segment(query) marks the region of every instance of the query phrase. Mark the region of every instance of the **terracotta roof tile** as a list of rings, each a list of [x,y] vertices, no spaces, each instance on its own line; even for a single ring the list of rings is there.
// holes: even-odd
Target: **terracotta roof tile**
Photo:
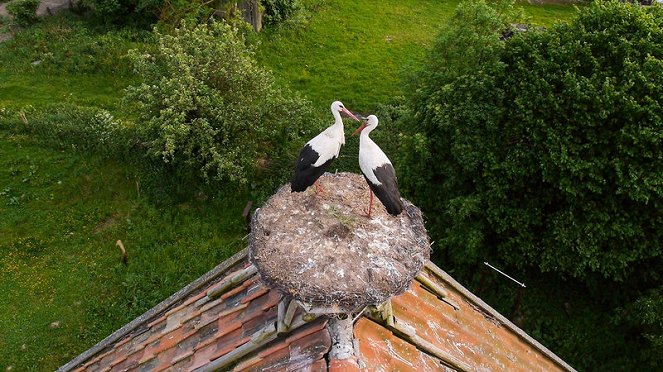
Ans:
[[[264,358],[261,357],[256,355],[237,364],[233,369],[233,371],[244,371],[249,369],[263,360]]]
[[[359,357],[363,365],[370,366],[362,369],[367,371],[378,370],[397,370],[438,371],[444,368],[440,360],[430,356],[417,349],[417,347],[394,335],[391,331],[372,321],[362,318],[357,321],[354,330],[355,336],[358,342],[360,353]]]
[[[157,356],[157,362],[155,366],[155,372],[164,370],[171,367],[171,363],[176,352],[175,348],[171,348],[161,352]]]
[[[192,370],[208,364],[210,360],[212,355],[216,352],[216,345],[211,343],[206,346],[200,349],[195,351],[192,361],[191,365],[188,367]]]
[[[278,315],[278,305],[282,296],[278,291],[269,289],[255,275],[246,277],[242,283],[236,283],[214,300],[206,295],[213,288],[222,289],[235,276],[242,273],[250,276],[253,270],[243,271],[247,266],[245,261],[235,260],[226,271],[202,278],[182,295],[153,311],[111,342],[105,343],[86,359],[79,357],[74,367],[83,365],[85,371],[160,371],[191,371],[211,363],[223,370],[280,371],[327,371],[326,357],[332,345],[326,318],[320,318],[302,326],[302,309],[295,312],[296,327],[282,334],[276,334],[274,330]],[[329,371],[372,370],[383,368],[387,370],[444,370],[443,357],[463,359],[471,369],[514,370],[554,370],[564,363],[556,364],[529,341],[523,341],[524,336],[488,314],[487,306],[469,301],[467,293],[450,284],[452,280],[427,270],[425,280],[443,294],[434,294],[415,281],[407,292],[391,300],[395,325],[360,318],[355,324],[354,335],[358,341],[360,364],[352,360],[330,362]],[[271,326],[263,345],[253,345],[255,335],[266,329]],[[441,299],[444,295],[460,309],[456,310]]]
[[[317,361],[308,366],[308,371],[313,372],[328,371],[327,362],[325,359],[321,359]]]
[[[191,369],[191,367],[193,360],[193,355],[194,355],[193,351],[191,351],[187,354],[182,356],[182,357],[174,359],[171,364],[172,364],[172,367],[173,371],[187,371]]]
[[[352,359],[345,359],[341,360],[337,359],[332,359],[329,364],[329,372],[349,372],[360,371],[358,363]]]

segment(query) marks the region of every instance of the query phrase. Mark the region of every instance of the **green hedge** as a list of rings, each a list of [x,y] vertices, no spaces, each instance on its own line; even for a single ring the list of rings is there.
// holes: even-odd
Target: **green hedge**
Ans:
[[[6,9],[9,15],[13,17],[13,23],[21,27],[26,27],[31,25],[37,22],[38,18],[37,19],[36,11],[40,3],[40,0],[14,0],[7,4]]]

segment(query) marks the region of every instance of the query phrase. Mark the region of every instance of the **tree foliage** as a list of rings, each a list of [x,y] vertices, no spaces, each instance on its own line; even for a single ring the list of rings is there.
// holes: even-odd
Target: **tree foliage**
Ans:
[[[442,252],[447,265],[463,270],[486,260],[495,260],[515,269],[549,271],[584,283],[597,300],[614,304],[612,297],[623,295],[623,301],[635,301],[640,292],[660,287],[663,262],[663,81],[663,8],[599,1],[584,9],[574,21],[545,30],[531,28],[504,40],[502,36],[511,21],[508,12],[480,1],[461,3],[452,21],[440,34],[425,66],[414,78],[409,89],[412,117],[403,127],[405,143],[401,155],[402,183],[426,212],[438,252]],[[661,309],[650,311],[642,322],[660,324],[663,314]],[[660,326],[646,336],[660,344]],[[641,298],[633,308],[655,302]]]
[[[260,2],[264,9],[264,20],[266,25],[275,25],[294,16],[296,12],[302,9],[302,5],[300,0],[261,0]]]
[[[633,264],[659,260],[662,252],[663,141],[663,31],[660,7],[647,8],[610,2],[592,6],[571,23],[558,25],[551,30],[529,30],[504,41],[500,41],[500,17],[496,11],[482,3],[461,5],[455,22],[467,20],[467,14],[478,9],[487,21],[452,28],[441,34],[427,66],[416,79],[416,95],[413,101],[417,132],[410,136],[417,154],[408,158],[420,179],[409,178],[412,187],[436,195],[426,207],[440,215],[445,248],[474,247],[454,258],[459,261],[475,261],[493,249],[514,265],[536,265],[545,271],[555,271],[582,278],[597,273],[620,281],[633,273]],[[424,186],[439,181],[440,187],[432,190]]]
[[[211,25],[184,26],[171,35],[159,35],[158,48],[152,53],[141,53],[134,51],[131,55],[137,73],[143,80],[142,84],[127,89],[127,100],[139,104],[141,135],[150,153],[177,167],[194,170],[205,179],[226,181],[243,184],[255,179],[257,173],[277,167],[288,161],[289,146],[311,118],[311,112],[306,102],[275,84],[272,74],[257,64],[251,47],[246,44],[241,29],[219,22]]]

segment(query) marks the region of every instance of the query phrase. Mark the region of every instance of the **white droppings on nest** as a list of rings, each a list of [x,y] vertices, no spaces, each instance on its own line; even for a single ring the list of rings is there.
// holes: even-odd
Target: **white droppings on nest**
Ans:
[[[362,212],[368,203],[369,188],[362,176],[348,173],[324,174],[318,181],[326,191],[321,195],[316,195],[311,189],[301,193],[291,193],[289,184],[284,186],[253,216],[250,251],[251,259],[258,268],[264,281],[303,302],[320,307],[341,309],[350,312],[366,305],[380,303],[393,295],[403,292],[429,256],[430,249],[420,210],[404,199],[405,211],[397,217],[387,214],[380,202],[375,198],[372,219],[365,217]]]

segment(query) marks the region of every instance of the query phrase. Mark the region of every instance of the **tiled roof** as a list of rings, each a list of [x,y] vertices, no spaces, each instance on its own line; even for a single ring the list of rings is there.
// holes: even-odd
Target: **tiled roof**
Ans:
[[[378,309],[368,309],[353,325],[356,361],[327,360],[332,343],[327,318],[305,313],[259,280],[254,267],[247,262],[245,250],[232,258],[107,338],[59,370],[122,371],[128,370],[149,371],[170,370],[174,371],[241,370],[264,371],[301,370],[320,371],[333,370],[339,371],[348,370],[353,365],[363,371],[394,370],[438,371],[443,370],[573,370],[566,363],[524,333],[429,262],[413,282],[409,290]]]

